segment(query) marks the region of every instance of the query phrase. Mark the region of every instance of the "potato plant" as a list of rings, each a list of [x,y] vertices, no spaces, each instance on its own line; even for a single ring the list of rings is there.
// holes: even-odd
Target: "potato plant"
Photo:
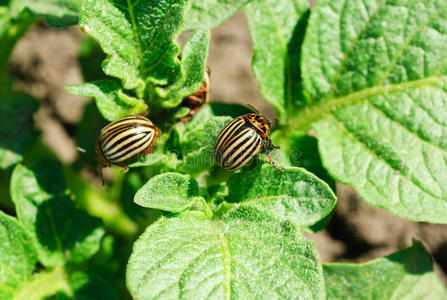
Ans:
[[[443,0],[319,0],[311,10],[307,0],[84,0],[11,0],[0,3],[0,167],[2,171],[0,226],[0,299],[128,299],[367,299],[447,299],[447,292],[434,272],[430,255],[418,240],[411,247],[364,264],[342,263],[322,264],[315,244],[304,237],[302,231],[315,232],[325,227],[336,204],[335,181],[351,185],[366,202],[399,216],[417,222],[447,223],[447,2]],[[263,154],[238,172],[228,172],[215,165],[212,148],[218,133],[233,118],[249,111],[238,104],[208,103],[189,122],[178,122],[191,111],[182,105],[182,99],[198,90],[204,80],[211,29],[219,25],[241,8],[246,14],[253,44],[252,69],[264,99],[274,107],[278,120],[270,138],[282,147],[273,154],[283,173],[276,172]],[[69,93],[94,98],[98,112],[90,106],[77,128],[77,144],[88,151],[71,166],[62,165],[43,144],[32,124],[39,101],[13,88],[14,79],[7,72],[8,59],[17,40],[41,18],[54,27],[78,25],[86,35],[80,60],[86,83],[65,86]],[[104,189],[81,176],[81,169],[94,169],[94,147],[100,128],[110,121],[149,110],[148,117],[163,131],[152,154],[129,161],[130,173],[123,175],[115,168]],[[189,31],[186,43],[179,43],[178,35]],[[92,68],[101,56],[101,69]]]

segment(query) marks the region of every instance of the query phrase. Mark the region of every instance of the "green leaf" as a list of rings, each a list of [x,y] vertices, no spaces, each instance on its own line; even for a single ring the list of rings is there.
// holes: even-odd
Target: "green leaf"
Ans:
[[[83,2],[81,10],[80,21],[81,28],[89,35],[98,41],[108,58],[103,63],[103,68],[106,74],[121,79],[125,89],[136,89],[140,97],[148,82],[165,85],[173,81],[178,75],[180,71],[180,65],[177,58],[178,52],[178,46],[172,40],[181,30],[186,0],[168,0],[128,1],[118,0],[88,0]]]
[[[179,119],[185,117],[189,114],[190,110],[189,108],[185,107],[181,106],[183,107],[179,107],[175,112],[173,116],[174,119]]]
[[[100,46],[94,39],[87,36],[81,40],[79,48],[79,53],[78,60],[82,75],[85,81],[93,81],[98,80],[111,79],[102,71],[101,63],[106,57]]]
[[[27,144],[30,140],[33,127],[33,113],[37,110],[38,104],[32,97],[22,93],[14,92],[4,92],[0,94],[1,103],[0,108],[0,168],[5,169],[9,168],[18,163],[23,159],[23,153]]]
[[[303,47],[302,65],[304,89],[312,103],[294,116],[289,125],[296,130],[307,130],[313,122],[318,137],[323,163],[336,180],[354,187],[365,200],[375,206],[386,209],[399,216],[413,220],[441,223],[447,223],[447,142],[447,123],[444,118],[447,113],[446,73],[447,69],[447,3],[439,0],[392,3],[384,1],[323,1],[318,2],[313,10]]]
[[[223,182],[218,184],[209,185],[207,189],[207,192],[209,196],[209,202],[214,203],[217,201],[221,202],[222,201],[228,196],[228,187],[226,183],[227,182]]]
[[[286,0],[278,3],[274,0],[254,0],[245,6],[244,10],[247,16],[253,43],[252,69],[264,98],[273,105],[281,122],[285,120],[287,111],[294,106],[302,105],[300,74],[299,66],[300,56],[300,47],[303,39],[305,26],[307,21],[309,5],[307,0]]]
[[[176,168],[180,161],[178,158],[178,134],[175,130],[171,130],[167,133],[162,133],[155,145],[151,154],[139,157],[138,161],[130,163],[128,167],[141,167],[143,166],[148,167],[152,174],[157,174],[163,171],[170,171]],[[177,144],[174,147],[171,143]]]
[[[68,280],[68,284],[70,285],[70,294],[72,295],[67,295],[67,293],[59,293],[55,299],[62,300],[74,299],[91,300],[111,300],[118,299],[118,296],[114,287],[100,276],[94,273],[89,273],[78,271],[73,273]]]
[[[104,230],[101,226],[101,221],[88,215],[83,211],[76,209],[70,198],[70,194],[65,185],[63,173],[60,165],[53,160],[45,160],[32,167],[26,167],[22,165],[17,165],[12,173],[11,182],[11,195],[14,202],[19,220],[23,223],[32,236],[37,249],[39,260],[44,266],[54,266],[66,262],[78,263],[87,260],[99,249]]]
[[[184,97],[188,96],[199,90],[204,80],[208,55],[208,50],[210,35],[209,30],[197,30],[186,43],[182,52],[182,57],[181,66],[183,75],[182,79],[177,81],[177,82],[166,89],[157,88],[157,92],[161,98],[161,107],[170,108],[178,106]]]
[[[236,202],[241,203],[235,207],[244,206],[254,207],[264,214],[269,215],[282,221],[288,220],[295,225],[302,227],[308,226],[314,224],[329,214],[335,206],[336,198],[329,186],[312,174],[300,168],[292,167],[280,167],[285,172],[282,174],[277,171],[269,164],[264,164],[250,171],[233,175],[228,182],[229,195],[225,198],[227,202],[234,203]]]
[[[117,194],[121,192],[129,192],[121,182],[121,178],[128,179],[122,175],[114,180],[113,185],[106,186],[105,190],[99,188],[94,184],[92,184],[91,179],[83,178],[79,171],[76,171],[70,168],[64,171],[68,187],[73,194],[71,198],[75,198],[77,206],[84,208],[89,215],[100,218],[104,224],[106,230],[122,236],[134,236],[138,231],[138,225],[133,217],[128,215],[125,211],[124,205],[117,200]],[[136,188],[129,200],[132,204],[133,195],[136,191]]]
[[[252,0],[195,0],[191,2],[191,8],[187,12],[185,18],[185,30],[190,30],[202,28],[208,28],[210,29],[218,26],[235,13],[246,3],[250,2]]]
[[[140,157],[138,161],[129,163],[128,167],[150,167],[155,173],[159,173],[165,170],[171,170],[175,169],[180,162],[178,158],[176,153],[172,152],[163,153],[162,149],[156,145],[154,152],[148,155]]]
[[[127,269],[127,285],[132,296],[139,299],[179,298],[190,299],[252,299],[256,298],[273,299],[324,299],[325,295],[322,271],[314,245],[287,223],[271,222],[253,219],[240,219],[231,214],[226,215],[221,219],[209,219],[199,212],[185,212],[176,217],[164,218],[150,226],[134,245]]]
[[[199,189],[197,181],[190,175],[185,175],[178,173],[168,172],[150,178],[138,191],[135,195],[134,202],[144,207],[159,209],[172,212],[181,212],[191,205],[194,196],[199,196]]]
[[[147,110],[147,105],[142,101],[125,94],[117,83],[111,80],[102,80],[93,82],[66,86],[66,90],[78,96],[91,97],[95,98],[98,109],[105,119],[110,121],[114,121],[122,117],[143,112]]]
[[[31,279],[31,275],[35,267],[37,260],[37,256],[35,248],[29,235],[21,224],[14,218],[7,215],[0,211],[0,295],[0,299],[12,299],[13,297],[21,287],[22,283]]]
[[[323,166],[318,150],[318,140],[315,138],[307,134],[299,133],[294,132],[288,135],[287,148],[285,149],[289,155],[290,163],[294,166],[301,167],[311,172],[324,181],[330,186],[333,191],[335,191],[335,182],[329,175],[327,171]]]
[[[37,1],[21,0],[11,0],[10,3],[11,15],[14,17],[18,17],[25,9],[33,16],[45,17],[49,24],[55,27],[63,27],[78,24],[79,12],[81,5],[81,1],[77,0],[41,0]]]
[[[0,36],[3,36],[6,31],[8,26],[8,22],[10,21],[9,10],[7,3],[0,3]]]
[[[124,176],[121,186],[119,188],[120,195],[118,200],[122,211],[127,216],[134,222],[142,228],[144,228],[158,219],[162,213],[158,210],[152,209],[144,209],[139,205],[134,202],[134,197],[138,190],[144,185],[147,180],[147,177],[140,174],[148,170],[148,168],[138,170],[130,172]],[[154,173],[150,172],[148,176],[153,176]],[[114,195],[113,191],[111,191],[110,195]],[[136,236],[132,235],[133,240]],[[139,230],[138,227],[135,229]]]
[[[444,299],[447,297],[447,292],[433,270],[432,261],[430,256],[424,246],[419,242],[414,242],[412,247],[406,249],[385,257],[374,260],[364,264],[336,263],[324,264],[324,273],[326,285],[327,299]]]
[[[181,134],[180,148],[183,159],[183,163],[178,167],[182,170],[189,172],[198,172],[211,167],[216,164],[215,163],[213,148],[214,142],[218,135],[225,125],[231,121],[231,117],[218,116],[214,116],[208,105],[202,108],[195,116],[192,121],[187,123],[187,126]]]
[[[234,118],[244,114],[252,113],[252,110],[246,106],[240,104],[234,103],[233,103],[232,103],[210,102],[206,107],[210,110],[210,114],[214,115],[215,116],[230,116]],[[206,108],[202,108],[203,111]]]

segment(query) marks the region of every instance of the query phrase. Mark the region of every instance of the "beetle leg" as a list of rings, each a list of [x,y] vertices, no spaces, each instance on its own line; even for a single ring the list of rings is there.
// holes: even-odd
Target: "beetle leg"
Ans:
[[[269,144],[268,146],[264,144],[263,147],[264,151],[266,151],[270,163],[278,172],[283,173],[285,172],[279,168],[269,152],[268,147],[273,147],[271,148],[276,149],[280,147],[278,146],[273,145],[271,140],[268,138],[267,137],[267,142],[269,142]]]
[[[144,150],[144,151],[140,153],[140,155],[145,156],[150,154],[151,152],[152,154],[152,148],[150,145],[149,147]]]
[[[119,172],[122,174],[124,174],[128,172],[129,171],[129,167],[127,165],[121,164],[116,164],[121,167],[122,167],[122,170]]]
[[[265,139],[267,140],[269,144],[268,145],[269,148],[274,149],[280,149],[280,146],[276,145],[273,144],[272,140],[268,137]]]
[[[200,89],[202,92],[207,93],[209,91],[203,84]]]
[[[283,173],[285,172],[279,168],[276,163],[273,159],[270,153],[267,150],[267,155],[271,164],[278,172]]]
[[[188,99],[192,100],[193,105],[194,104],[197,103],[201,103],[202,101],[201,97],[200,99],[201,93],[202,92],[195,92],[195,93],[189,96],[188,95]],[[196,94],[197,93],[199,94]]]

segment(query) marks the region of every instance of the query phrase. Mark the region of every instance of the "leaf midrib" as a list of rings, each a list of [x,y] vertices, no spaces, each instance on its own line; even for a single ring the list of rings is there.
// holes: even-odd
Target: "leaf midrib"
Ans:
[[[136,42],[137,42],[138,54],[140,62],[140,64],[139,69],[142,74],[142,66],[144,62],[144,59],[142,42],[138,33],[138,27],[136,23],[134,12],[134,7],[138,5],[140,1],[141,0],[138,0],[134,3],[132,3],[132,0],[127,0],[127,6],[128,4],[127,10],[129,13],[130,18]]]
[[[220,229],[218,224],[212,222],[212,226],[215,233],[221,246],[224,258],[223,260],[224,274],[224,287],[225,299],[230,299],[231,297],[231,258],[228,245],[228,242],[224,234],[221,229]]]
[[[428,86],[447,81],[447,75],[444,76],[431,76],[419,80],[409,81],[402,83],[377,86],[367,88],[341,97],[328,99],[324,101],[313,102],[301,109],[290,119],[289,126],[291,130],[298,131],[308,131],[313,123],[331,114],[341,107],[356,103],[363,101],[370,97],[382,95]]]

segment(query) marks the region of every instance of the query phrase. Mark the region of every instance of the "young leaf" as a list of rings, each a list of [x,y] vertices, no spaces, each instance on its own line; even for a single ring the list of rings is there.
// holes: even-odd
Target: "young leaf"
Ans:
[[[97,80],[112,79],[106,75],[101,67],[101,63],[106,57],[100,46],[93,38],[86,36],[81,40],[79,48],[78,60],[82,75],[83,79],[87,82]]]
[[[98,41],[104,51],[108,56],[104,63],[103,67],[106,74],[121,79],[125,89],[136,89],[140,97],[148,81],[155,84],[167,84],[173,81],[178,75],[180,71],[180,65],[177,58],[178,52],[178,46],[173,42],[173,38],[178,34],[181,28],[186,1],[162,0],[135,1],[103,0],[99,1],[93,0],[83,1],[80,17],[80,24],[84,31]]]
[[[134,245],[127,269],[127,285],[133,297],[140,299],[177,298],[194,299],[243,299],[254,298],[277,299],[324,299],[325,295],[322,271],[314,245],[287,223],[271,222],[259,220],[240,219],[231,214],[226,215],[221,219],[208,219],[202,212],[184,212],[177,217],[164,218],[150,226]]]
[[[324,164],[334,178],[355,188],[364,199],[373,205],[389,210],[395,214],[412,220],[447,223],[447,142],[447,123],[444,118],[447,113],[447,63],[447,3],[439,0],[402,2],[398,4],[381,1],[323,1],[318,1],[312,13],[303,47],[302,68],[305,91],[313,103],[296,115],[289,125],[299,130],[308,129],[313,122],[320,120],[314,127],[319,138],[319,146]]]
[[[172,212],[181,212],[191,205],[194,197],[199,195],[199,189],[197,181],[190,175],[185,175],[178,173],[168,172],[150,178],[138,191],[135,195],[134,202],[144,207],[159,209]]]
[[[281,221],[289,221],[295,225],[302,227],[312,225],[322,219],[330,213],[334,207],[336,202],[336,197],[326,183],[318,179],[317,177],[301,168],[291,167],[281,167],[284,172],[283,174],[279,173],[269,164],[264,164],[250,171],[233,175],[228,182],[229,193],[225,200],[231,203],[237,202],[241,203],[235,207],[246,206],[254,207],[264,214],[273,216]]]
[[[11,177],[11,194],[19,220],[24,224],[26,228],[31,234],[37,249],[39,260],[44,266],[54,266],[66,262],[81,262],[88,259],[98,251],[104,231],[100,220],[89,216],[85,212],[75,208],[74,203],[70,200],[70,192],[66,189],[61,166],[53,160],[46,160],[30,168],[22,165],[16,165]]]
[[[333,191],[335,191],[335,182],[329,175],[327,171],[323,166],[318,150],[318,140],[310,135],[301,133],[294,132],[288,135],[287,140],[287,144],[285,149],[281,148],[281,150],[284,150],[289,154],[289,158],[291,165],[304,168],[314,174],[318,177],[324,181],[330,186]],[[277,132],[281,135],[281,131],[276,131]],[[272,140],[275,137],[271,136]]]
[[[243,8],[247,16],[253,43],[253,53],[252,66],[253,72],[258,81],[260,89],[265,99],[273,105],[281,121],[286,118],[286,112],[293,106],[302,105],[301,93],[299,64],[300,58],[300,48],[304,33],[304,29],[307,21],[309,5],[307,0],[286,0],[279,3],[273,0],[253,0]]]
[[[227,103],[215,102],[211,102],[210,104],[205,107],[210,110],[210,114],[214,115],[215,116],[230,116],[233,118],[240,116],[244,114],[252,113],[252,110],[248,107],[247,106],[235,103]],[[204,109],[206,108],[202,108],[202,110]]]
[[[140,156],[136,162],[130,162],[129,167],[139,167],[144,166],[149,167],[152,174],[157,174],[163,171],[170,171],[176,168],[180,161],[178,158],[179,150],[178,141],[179,137],[177,132],[175,129],[165,133],[162,133],[154,147],[153,152],[148,155]]]
[[[203,28],[207,28],[210,29],[216,27],[222,23],[231,16],[238,11],[241,6],[248,2],[253,0],[195,0],[191,2],[191,8],[187,12],[185,18],[185,30],[191,30]]]
[[[209,168],[215,164],[213,148],[214,142],[218,135],[225,125],[231,121],[231,117],[217,116],[213,116],[212,112],[208,106],[204,106],[196,115],[192,121],[188,123],[186,129],[182,132],[180,144],[183,161],[179,168],[188,172],[197,172]]]
[[[412,247],[406,249],[385,257],[374,260],[364,264],[332,263],[324,265],[324,274],[328,299],[439,299],[443,299],[447,297],[447,292],[433,270],[432,261],[430,256],[424,246],[419,242],[414,242]]]
[[[170,108],[178,106],[184,97],[191,95],[199,89],[203,83],[206,70],[206,64],[208,56],[208,50],[210,35],[209,30],[197,30],[186,43],[183,49],[182,54],[181,68],[184,75],[183,78],[168,88],[164,89],[157,88],[158,97],[160,97],[161,101],[160,105],[163,107]]]
[[[65,86],[66,90],[78,96],[91,97],[95,98],[98,109],[105,119],[110,121],[114,121],[122,117],[143,112],[147,110],[147,105],[142,101],[125,94],[117,83],[111,80],[103,80],[99,81]]]
[[[0,211],[0,295],[0,299],[12,299],[13,297],[21,287],[22,283],[29,280],[37,262],[37,256],[35,248],[29,235],[21,224],[14,218],[7,215]]]
[[[81,5],[81,1],[77,0],[41,0],[37,1],[21,0],[11,0],[10,2],[11,16],[18,17],[26,9],[31,15],[45,17],[49,24],[55,27],[63,27],[78,24],[79,12]]]
[[[38,104],[32,97],[22,93],[14,92],[4,92],[0,94],[1,101],[0,110],[0,168],[5,169],[9,168],[21,161],[23,157],[23,152],[30,138],[33,127],[33,113],[37,110]]]

